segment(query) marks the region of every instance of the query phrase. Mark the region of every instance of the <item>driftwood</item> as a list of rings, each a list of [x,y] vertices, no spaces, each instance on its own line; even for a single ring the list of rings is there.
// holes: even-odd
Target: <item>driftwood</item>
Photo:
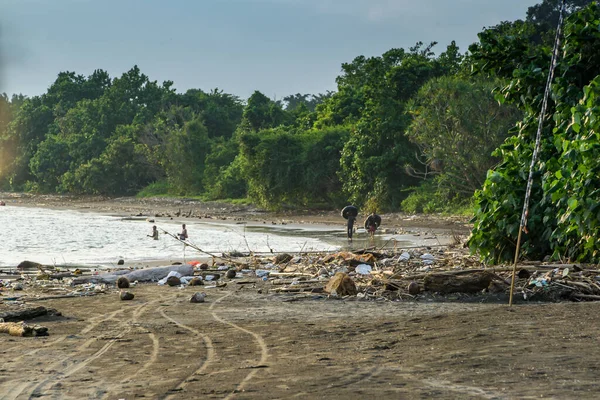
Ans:
[[[139,281],[140,282],[157,281],[167,276],[172,271],[177,272],[183,276],[191,276],[194,272],[194,266],[188,264],[184,265],[174,265],[162,267],[149,268],[131,271],[123,274],[120,270],[116,273],[112,273],[95,276],[87,276],[73,279],[73,285],[89,283],[101,283],[112,284],[116,282],[119,276],[126,277],[131,282]]]
[[[48,336],[48,330],[46,327],[38,326],[31,326],[24,323],[8,322],[0,322],[0,333],[7,333],[12,336],[26,337],[37,336]]]
[[[443,293],[454,293],[458,292],[469,293],[475,293],[487,288],[490,284],[495,275],[487,272],[476,272],[464,276],[460,275],[444,274],[430,274],[424,278],[424,289],[428,291]]]
[[[83,297],[94,296],[100,293],[106,293],[103,291],[97,291],[95,292],[86,292],[73,294],[55,295],[38,297],[28,298],[22,298],[22,301],[27,302],[32,302],[57,299],[74,298]]]
[[[297,287],[291,288],[280,288],[274,289],[274,292],[279,293],[306,293],[304,292],[313,293],[323,293],[325,289],[321,286],[317,286],[319,287],[313,287],[295,288]]]
[[[56,310],[47,308],[42,306],[31,308],[15,311],[8,311],[0,313],[0,318],[6,322],[13,322],[33,319],[34,318],[50,314],[54,315],[58,315],[58,312]]]

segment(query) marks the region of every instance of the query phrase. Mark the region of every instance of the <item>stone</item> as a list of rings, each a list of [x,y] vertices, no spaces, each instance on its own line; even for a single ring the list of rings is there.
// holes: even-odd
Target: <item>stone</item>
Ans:
[[[232,279],[235,278],[236,274],[236,271],[233,269],[231,269],[226,272],[226,276],[228,279]]]
[[[191,279],[188,284],[190,286],[199,286],[204,285],[204,281],[199,277],[195,277]]]
[[[22,261],[17,267],[18,270],[33,270],[40,269],[44,266],[43,265],[36,262],[28,261]]]
[[[119,265],[124,265],[124,261],[125,262],[123,259],[119,259],[117,263]]]
[[[126,301],[134,299],[135,295],[133,293],[125,291],[120,293],[120,298],[122,301]]]
[[[125,277],[119,277],[116,283],[117,287],[122,289],[125,288],[129,288],[130,286],[130,281]]]
[[[204,263],[203,263],[199,265],[199,268],[202,270],[208,270],[209,266],[208,264]]]
[[[420,292],[420,287],[418,283],[413,281],[411,282],[410,282],[407,289],[409,294],[415,296],[413,295],[418,295]]]
[[[342,272],[338,272],[331,278],[325,287],[324,291],[331,294],[335,293],[339,296],[355,296],[358,292],[356,286],[354,282],[347,274]]]
[[[167,282],[166,283],[170,286],[179,286],[181,283],[181,279],[175,276],[171,276],[167,278]]]
[[[204,303],[205,301],[206,294],[203,292],[197,292],[191,297],[190,302],[193,303]]]

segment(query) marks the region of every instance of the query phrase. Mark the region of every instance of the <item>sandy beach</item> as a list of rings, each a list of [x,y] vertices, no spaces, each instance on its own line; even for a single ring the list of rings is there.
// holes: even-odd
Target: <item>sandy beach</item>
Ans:
[[[0,333],[0,399],[46,398],[51,399],[188,399],[192,398],[241,399],[290,398],[360,399],[364,398],[451,399],[525,399],[529,398],[594,399],[600,395],[600,386],[597,382],[598,349],[597,342],[599,302],[518,304],[510,308],[503,303],[482,301],[469,302],[421,297],[399,300],[330,297],[322,293],[276,293],[269,281],[237,278],[223,281],[221,287],[170,287],[147,283],[128,289],[136,297],[130,301],[119,300],[119,289],[113,286],[94,296],[59,298],[50,288],[26,287],[21,291],[4,288],[0,292],[0,313],[40,306],[56,310],[59,315],[46,315],[27,322],[48,327],[48,337],[13,337]],[[244,207],[163,200],[45,198],[4,194],[3,199],[10,205],[57,207],[128,215],[145,214],[187,220],[176,213],[192,210],[189,218],[207,217],[285,223],[340,224],[336,212],[268,213]],[[468,231],[468,225],[459,218],[410,217],[398,214],[385,216],[390,228],[451,234]],[[207,293],[205,303],[190,303],[190,296],[199,291]]]

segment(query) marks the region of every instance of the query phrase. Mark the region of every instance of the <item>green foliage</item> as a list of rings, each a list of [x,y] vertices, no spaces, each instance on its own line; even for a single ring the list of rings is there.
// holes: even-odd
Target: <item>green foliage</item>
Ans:
[[[168,156],[165,163],[167,179],[173,193],[181,195],[188,194],[197,194],[201,193],[203,188],[202,181],[206,157],[210,150],[210,144],[208,136],[208,132],[201,119],[197,118],[184,124],[183,129],[173,131],[167,141],[166,146],[166,153]]]
[[[276,128],[281,125],[285,125],[291,122],[291,115],[283,109],[280,103],[271,100],[259,91],[255,91],[250,97],[246,106],[243,112],[242,123],[242,129],[253,132],[257,132],[264,129]]]
[[[168,182],[165,180],[161,181],[156,181],[151,183],[145,187],[140,190],[135,196],[139,198],[156,197],[161,197],[168,196],[170,188]]]
[[[482,186],[488,170],[498,162],[498,158],[492,157],[491,153],[504,141],[521,114],[514,106],[502,105],[495,100],[492,90],[501,84],[500,80],[470,79],[454,76],[448,76],[433,79],[424,85],[409,104],[409,110],[413,118],[407,134],[411,141],[418,145],[423,163],[426,167],[425,173],[411,169],[412,173],[424,179],[435,177],[436,185],[442,187],[450,193],[464,199],[469,199]]]
[[[215,89],[208,93],[202,91],[197,89],[191,89],[182,95],[180,104],[194,112],[200,114],[208,131],[209,138],[231,138],[237,127],[241,121],[243,111],[243,107],[242,103],[238,97],[225,93],[221,90]]]
[[[428,180],[412,190],[408,196],[402,201],[401,205],[402,211],[409,213],[448,213],[452,214],[463,213],[464,208],[470,205],[471,199],[459,196],[447,186],[439,183],[440,177],[433,178],[435,179]]]
[[[341,186],[335,174],[340,165],[335,161],[349,132],[343,129],[314,130],[296,133],[282,128],[265,130],[256,133],[246,133],[240,137],[240,153],[244,176],[248,183],[248,192],[251,198],[265,207],[278,208],[284,203],[295,205],[303,205],[309,202],[320,201],[334,203],[338,200]]]
[[[527,230],[523,236],[522,253],[527,258],[538,259],[551,254],[554,259],[569,259],[573,261],[596,262],[600,259],[595,239],[600,233],[598,229],[600,197],[598,191],[599,183],[596,177],[599,169],[597,126],[598,100],[598,72],[600,65],[600,9],[595,4],[570,16],[565,25],[565,38],[562,57],[559,59],[548,112],[553,118],[545,118],[540,157],[536,169],[528,218]],[[499,74],[509,74],[501,66],[509,53],[516,68],[512,73],[513,80],[500,92],[500,98],[518,105],[526,113],[523,121],[517,125],[519,134],[508,139],[495,153],[503,160],[495,170],[489,172],[483,188],[476,195],[477,206],[473,233],[468,243],[473,250],[478,250],[488,262],[510,261],[514,255],[522,205],[537,126],[537,120],[545,79],[543,71],[548,69],[550,48],[540,48],[519,52],[522,47],[511,38],[497,38],[493,40],[487,34],[481,36],[482,42],[474,56],[481,71],[491,70]]]
[[[380,57],[358,57],[351,63],[342,65],[344,74],[337,79],[339,92],[333,96],[327,106],[318,109],[319,114],[316,126],[329,125],[340,120],[353,126],[349,139],[342,150],[340,177],[345,192],[354,204],[361,205],[368,199],[375,198],[377,202],[383,206],[398,204],[404,196],[403,189],[416,184],[416,179],[406,173],[405,165],[415,162],[414,155],[417,150],[405,134],[410,120],[405,112],[407,101],[430,79],[456,70],[461,59],[454,42],[440,57],[435,58],[432,49],[435,43],[425,46],[418,44],[407,52],[402,49],[393,49],[385,53]],[[337,120],[330,118],[332,111],[340,115]]]

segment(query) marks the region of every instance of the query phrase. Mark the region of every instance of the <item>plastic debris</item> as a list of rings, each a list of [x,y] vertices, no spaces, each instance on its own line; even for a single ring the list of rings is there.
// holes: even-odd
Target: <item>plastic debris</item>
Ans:
[[[362,275],[369,275],[371,272],[372,271],[372,267],[370,265],[366,264],[360,264],[355,268],[355,272]]]

